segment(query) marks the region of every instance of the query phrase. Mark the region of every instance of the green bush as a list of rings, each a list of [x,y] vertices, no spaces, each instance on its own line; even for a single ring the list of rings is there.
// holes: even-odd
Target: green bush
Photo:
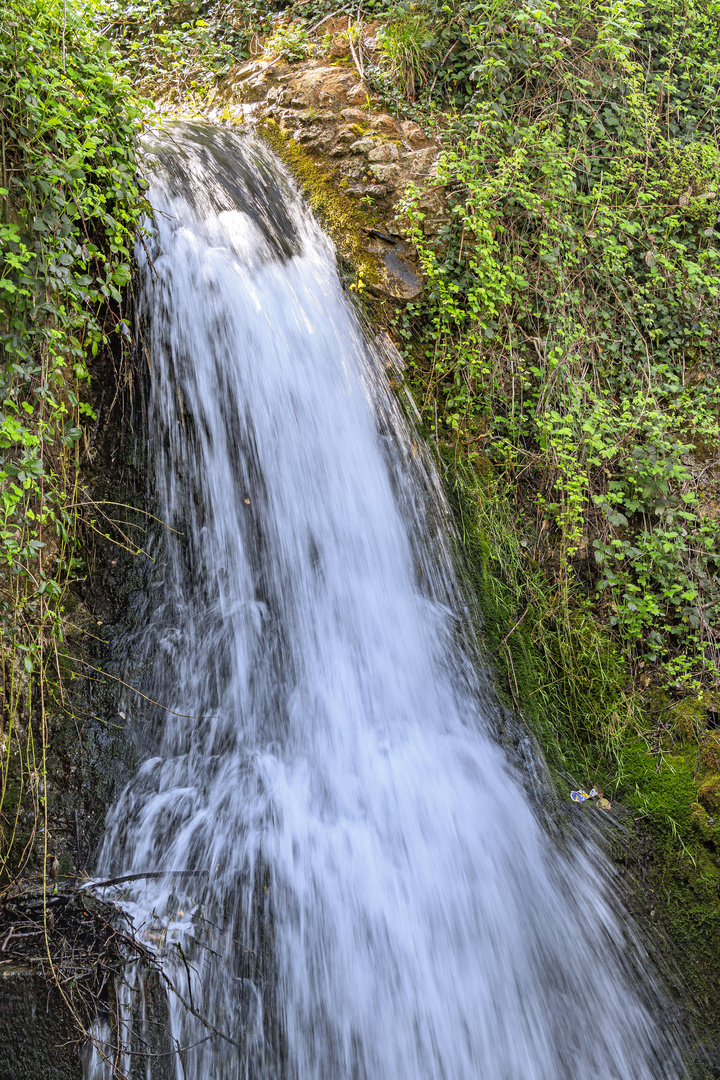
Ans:
[[[63,638],[63,599],[68,582],[77,572],[76,531],[81,450],[87,449],[82,425],[96,419],[86,400],[89,359],[114,340],[118,357],[129,332],[123,297],[131,276],[130,265],[137,227],[145,206],[133,148],[141,117],[127,81],[115,76],[112,48],[99,30],[107,12],[87,0],[14,0],[4,6],[0,37],[0,132],[2,140],[2,176],[0,184],[0,489],[0,656],[3,678],[0,877],[9,861],[30,857],[32,836],[20,857],[15,844],[22,790],[34,809],[35,830],[47,810],[45,787],[47,745],[46,674],[57,669],[58,644]]]
[[[403,332],[424,342],[413,354],[431,431],[437,406],[441,436],[458,448],[484,445],[485,454],[508,483],[519,483],[523,510],[533,528],[547,527],[547,558],[561,582],[580,584],[624,646],[631,664],[653,664],[661,683],[683,691],[717,686],[720,634],[718,478],[712,467],[719,439],[720,244],[718,182],[720,159],[713,133],[720,87],[720,39],[717,7],[693,8],[682,3],[612,5],[579,3],[427,5],[456,37],[454,57],[467,77],[443,88],[463,109],[445,120],[446,143],[438,174],[447,194],[451,218],[434,243],[424,237],[417,191],[409,189],[404,207],[429,282],[426,300],[405,316]]]

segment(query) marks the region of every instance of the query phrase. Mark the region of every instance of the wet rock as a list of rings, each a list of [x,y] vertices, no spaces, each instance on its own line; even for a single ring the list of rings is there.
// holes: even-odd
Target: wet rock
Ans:
[[[395,300],[408,301],[415,299],[422,293],[424,286],[423,278],[411,265],[394,247],[387,247],[380,255],[380,281],[371,287],[371,291]]]
[[[0,1041],[0,1076],[5,1080],[82,1080],[83,1072],[77,1046],[77,1030],[70,1011],[58,990],[50,986],[30,970],[5,963],[0,965],[0,1007],[2,1011],[3,1029]]]

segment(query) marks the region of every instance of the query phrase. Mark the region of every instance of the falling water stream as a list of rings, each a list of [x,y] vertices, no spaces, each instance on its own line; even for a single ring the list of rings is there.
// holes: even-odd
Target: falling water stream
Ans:
[[[383,357],[367,344],[338,279],[332,248],[273,156],[250,136],[198,124],[176,124],[146,140],[144,151],[154,215],[151,234],[137,252],[143,281],[141,312],[151,385],[148,409],[149,451],[159,527],[142,628],[127,642],[128,678],[162,708],[128,694],[127,709],[144,761],[110,813],[97,876],[153,873],[105,892],[122,904],[166,972],[171,1048],[183,1048],[166,1074],[184,1080],[576,1080],[658,1080],[680,1076],[678,1061],[635,985],[641,978],[630,933],[606,896],[600,853],[577,844],[558,845],[541,821],[495,738],[492,699],[463,646],[463,606],[453,577],[443,496],[385,378]],[[119,1059],[124,1072],[151,1077],[149,1056]],[[110,1075],[110,1065],[94,1052],[85,1071],[91,1080]],[[146,1049],[160,1039],[143,1027]]]

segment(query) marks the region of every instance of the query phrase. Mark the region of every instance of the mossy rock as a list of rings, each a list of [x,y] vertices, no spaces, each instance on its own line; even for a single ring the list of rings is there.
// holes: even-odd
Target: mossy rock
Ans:
[[[706,727],[707,707],[701,698],[695,695],[691,695],[667,707],[667,711],[674,727],[684,739],[698,738],[699,733]]]
[[[698,788],[698,802],[707,813],[717,820],[720,820],[720,775],[711,775],[701,782]]]
[[[720,774],[720,732],[708,732],[702,742],[699,749],[699,761],[703,770],[717,774]]]

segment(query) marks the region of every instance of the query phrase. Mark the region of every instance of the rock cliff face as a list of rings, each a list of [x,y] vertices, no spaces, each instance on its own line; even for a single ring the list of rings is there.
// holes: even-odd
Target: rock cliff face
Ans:
[[[231,70],[220,84],[207,110],[208,118],[217,122],[274,126],[281,138],[314,161],[318,176],[331,183],[341,197],[352,202],[371,223],[363,231],[362,249],[376,263],[377,275],[372,290],[397,302],[412,300],[422,292],[423,282],[413,248],[404,239],[408,222],[397,206],[411,181],[420,192],[418,208],[424,216],[423,229],[429,236],[437,233],[448,217],[443,190],[436,177],[436,165],[441,150],[440,141],[424,132],[416,122],[397,120],[382,108],[352,61],[337,59],[329,64],[326,59],[289,64],[281,59],[257,59]],[[341,53],[345,41],[336,35],[334,48]]]
[[[6,964],[1,971],[0,993],[3,1021],[3,1033],[0,1039],[0,1080],[80,1080],[82,1072],[78,1041],[78,1031],[59,991],[31,969]]]

